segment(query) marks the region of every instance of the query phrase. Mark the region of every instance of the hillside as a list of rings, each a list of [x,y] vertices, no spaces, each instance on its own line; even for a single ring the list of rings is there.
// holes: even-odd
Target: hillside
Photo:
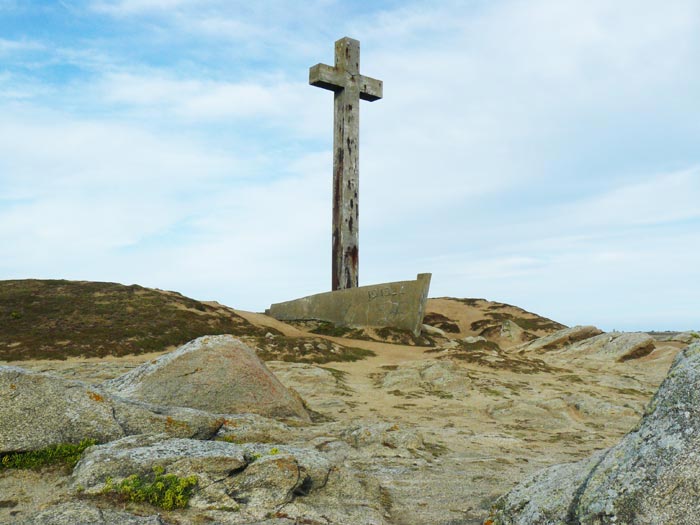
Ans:
[[[396,331],[338,329],[323,323],[284,323],[262,314],[235,310],[215,303],[201,303],[175,293],[114,284],[55,281],[0,281],[1,349],[19,355],[22,361],[8,363],[27,370],[52,374],[52,382],[80,380],[90,400],[104,402],[108,382],[160,357],[180,336],[188,340],[200,334],[195,330],[228,330],[251,345],[282,384],[300,394],[314,419],[310,426],[241,414],[227,415],[234,447],[249,447],[263,457],[242,471],[223,476],[227,483],[249,483],[254,499],[228,490],[215,496],[225,503],[211,506],[196,498],[188,509],[160,514],[165,523],[260,523],[263,516],[273,516],[280,525],[299,523],[375,523],[383,525],[484,524],[496,499],[542,467],[583,459],[616,443],[639,422],[647,404],[683,343],[655,340],[646,334],[602,333],[594,327],[569,328],[515,306],[478,299],[431,298],[425,312],[430,334],[414,340]],[[71,471],[32,471],[0,469],[0,522],[35,523],[32,513],[41,508],[81,512],[127,512],[151,517],[159,510],[146,504],[125,504],[100,497],[87,498],[66,488]],[[149,427],[165,420],[163,431],[179,437],[195,435],[202,421],[177,419],[205,416],[163,405],[146,418],[133,413],[128,420]],[[333,482],[299,492],[286,491],[287,470],[314,457],[315,466],[327,466]],[[6,366],[10,384],[0,391],[7,407],[18,401],[18,369]],[[215,438],[198,436],[188,447],[220,447]],[[288,494],[281,507],[269,503],[282,494]],[[155,352],[145,353],[148,344],[160,345]]]
[[[425,322],[443,331],[414,338],[411,334],[389,329],[352,330],[332,327],[325,323],[302,322],[294,324],[300,331],[287,336],[290,327],[283,325],[258,326],[232,309],[214,302],[200,302],[175,292],[114,283],[58,280],[0,280],[0,361],[20,361],[30,359],[63,359],[69,357],[99,357],[160,352],[177,346],[203,335],[232,334],[256,346],[262,358],[299,362],[318,362],[353,360],[370,354],[342,344],[343,340],[363,340],[423,346],[438,346],[447,339],[480,336],[504,348],[539,337],[565,327],[560,324],[513,306],[479,299],[429,299]],[[317,335],[343,337],[328,349]]]
[[[178,293],[150,289],[135,285],[128,286],[113,283],[55,280],[11,280],[0,282],[0,359],[5,361],[45,358],[58,359],[73,356],[96,357],[110,355],[121,355],[160,351],[182,344],[201,335],[231,333],[239,335],[264,335],[264,332],[227,308],[207,304],[185,297]]]

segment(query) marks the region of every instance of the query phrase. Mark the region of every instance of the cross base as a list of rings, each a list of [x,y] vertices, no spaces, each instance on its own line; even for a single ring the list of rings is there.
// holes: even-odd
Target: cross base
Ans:
[[[281,321],[298,320],[317,320],[330,322],[338,326],[358,328],[367,327],[388,327],[409,330],[416,336],[420,336],[431,277],[430,273],[418,274],[416,280],[395,282],[352,288],[313,295],[290,301],[273,304],[265,313]]]

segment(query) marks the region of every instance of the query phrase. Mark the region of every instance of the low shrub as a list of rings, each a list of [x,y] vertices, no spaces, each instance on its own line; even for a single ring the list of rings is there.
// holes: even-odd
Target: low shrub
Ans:
[[[48,466],[59,465],[65,466],[69,468],[73,468],[80,458],[84,450],[89,447],[97,444],[97,440],[91,439],[84,439],[78,444],[61,444],[50,446],[40,450],[22,452],[8,453],[1,456],[0,461],[0,469],[36,469]]]
[[[197,476],[179,477],[173,474],[165,474],[163,467],[154,467],[152,476],[144,477],[137,474],[131,475],[115,485],[111,479],[107,480],[103,493],[115,493],[128,501],[137,502],[145,502],[165,510],[181,509],[186,507],[198,481]]]

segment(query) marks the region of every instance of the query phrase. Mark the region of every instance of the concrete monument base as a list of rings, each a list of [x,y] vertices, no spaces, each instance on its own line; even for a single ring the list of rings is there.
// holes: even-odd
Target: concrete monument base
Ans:
[[[351,288],[313,295],[290,301],[273,304],[265,313],[279,320],[317,320],[330,322],[336,325],[356,328],[369,327],[388,327],[409,330],[416,336],[420,335],[431,278],[431,273],[418,274],[416,280],[395,282]]]

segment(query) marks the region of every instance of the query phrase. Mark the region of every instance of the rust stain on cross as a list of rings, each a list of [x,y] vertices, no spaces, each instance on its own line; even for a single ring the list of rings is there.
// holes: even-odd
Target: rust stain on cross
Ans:
[[[334,97],[333,226],[332,259],[332,290],[358,287],[359,252],[359,100],[375,101],[383,97],[383,85],[382,81],[359,74],[360,50],[359,41],[346,37],[335,42],[335,67],[319,64],[310,68],[309,83],[314,86],[333,91]]]

